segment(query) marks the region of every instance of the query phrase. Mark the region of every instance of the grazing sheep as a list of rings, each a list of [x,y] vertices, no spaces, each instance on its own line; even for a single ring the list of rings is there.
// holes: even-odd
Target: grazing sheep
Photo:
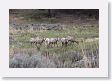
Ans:
[[[31,38],[30,40],[31,46],[33,44],[38,45],[36,44],[41,45],[42,45],[42,44],[45,40],[45,38],[41,38],[37,37],[35,38]]]
[[[69,36],[67,37],[66,38],[70,44],[75,43],[79,44],[80,43],[73,38],[74,37]]]
[[[62,46],[68,46],[68,44],[73,44],[74,42],[78,44],[79,42],[74,39],[73,37],[69,36],[68,37],[62,38],[42,38],[38,37],[32,38],[30,40],[31,46],[33,44],[38,45],[42,45],[43,42],[45,42],[45,45],[48,47],[53,47],[54,46],[55,48],[56,44],[58,47],[58,42],[61,42],[62,44]]]
[[[36,41],[36,46],[37,44],[42,45],[42,43],[46,40],[43,38],[36,37],[35,39]]]
[[[73,44],[74,42],[78,44],[79,42],[74,39],[73,37],[69,36],[68,37],[62,38],[61,39],[62,46],[67,46],[69,44]]]
[[[30,38],[30,41],[31,45],[35,44],[36,42],[35,38]]]
[[[62,47],[63,46],[67,46],[68,45],[68,41],[67,38],[61,38]]]
[[[46,42],[47,47],[51,46],[51,48],[53,44],[55,48],[55,44],[56,46],[59,39],[57,38],[46,38],[45,42]]]

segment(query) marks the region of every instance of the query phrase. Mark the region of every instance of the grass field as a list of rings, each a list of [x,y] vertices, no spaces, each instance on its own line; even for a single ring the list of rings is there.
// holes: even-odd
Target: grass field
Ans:
[[[56,58],[62,58],[66,60],[64,61],[72,61],[70,60],[72,59],[67,56],[63,54],[67,53],[76,52],[83,56],[84,55],[91,54],[89,53],[93,54],[92,53],[94,54],[95,52],[98,53],[98,49],[99,47],[98,43],[99,41],[94,39],[94,38],[98,38],[99,30],[98,32],[98,27],[90,27],[86,28],[85,26],[85,28],[79,27],[75,28],[65,27],[66,28],[60,31],[49,30],[45,30],[35,31],[31,32],[26,30],[18,31],[12,29],[11,31],[10,29],[10,37],[11,37],[15,40],[12,42],[10,42],[10,57],[12,57],[15,53],[18,54],[27,54],[32,55],[36,53],[36,55],[39,51],[40,52],[44,54],[45,54],[49,53],[49,57],[54,55],[55,56],[59,56]],[[30,41],[29,43],[29,39],[33,36],[45,37],[50,38],[55,37],[59,37],[59,38],[68,36],[69,35],[75,36],[76,40],[80,41],[79,42],[79,44],[76,44],[70,45],[66,47],[62,47],[60,42],[59,44],[58,42],[58,47],[48,48],[47,48],[44,43],[40,48],[40,50],[37,49],[36,46],[31,46]],[[94,41],[87,41],[87,42],[85,41],[89,39],[91,39]],[[93,67],[97,67],[99,66],[95,66]]]
[[[37,20],[33,19],[32,20],[30,16],[24,16],[24,20],[22,19],[23,20],[19,20],[18,16],[16,16],[18,21],[21,24],[19,21],[23,21],[22,23],[26,23],[27,20],[27,23],[49,23],[47,22],[58,24],[56,23],[62,22],[61,24],[65,25],[63,26],[65,27],[61,30],[24,30],[26,29],[21,30],[17,30],[10,26],[9,29],[9,41],[10,45],[9,50],[9,58],[10,56],[9,64],[10,62],[9,67],[12,68],[98,68],[99,66],[99,32],[98,21],[94,20],[95,19],[91,20],[87,21],[88,20],[80,20],[74,21],[75,23],[71,22],[73,23],[68,22],[66,23],[61,21],[65,19],[63,19],[59,21],[59,19],[55,20],[57,19],[45,20],[47,19],[41,20]],[[66,36],[71,36],[75,38],[75,40],[79,42],[79,44],[76,43],[68,45],[69,46],[63,47],[60,42],[58,42],[58,46],[54,46],[47,48],[47,47],[44,42],[41,46],[31,45],[30,41],[30,38],[35,37],[54,38],[59,38],[68,37]],[[14,18],[12,18],[10,17],[10,18],[11,23]],[[39,47],[40,49],[36,48]],[[19,17],[21,17],[20,14]],[[68,20],[69,22],[69,19]],[[28,21],[29,20],[31,21]]]

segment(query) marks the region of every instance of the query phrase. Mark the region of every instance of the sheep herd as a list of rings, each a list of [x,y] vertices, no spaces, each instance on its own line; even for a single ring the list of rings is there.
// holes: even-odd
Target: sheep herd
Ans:
[[[60,45],[65,47],[69,45],[70,44],[78,43],[76,44],[80,43],[79,42],[75,40],[75,38],[71,36],[66,36],[68,37],[58,38],[48,38],[40,37],[42,38],[38,37],[30,38],[30,41],[31,45],[37,45],[41,46],[44,42],[45,46],[50,47],[54,47],[58,46],[58,43],[60,43],[62,44]]]

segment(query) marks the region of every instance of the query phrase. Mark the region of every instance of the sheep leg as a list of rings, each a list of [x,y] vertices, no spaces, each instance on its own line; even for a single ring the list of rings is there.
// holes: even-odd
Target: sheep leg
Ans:
[[[47,43],[47,48],[51,47],[50,46],[50,42],[48,45]]]
[[[58,48],[58,43],[56,41],[56,45]]]
[[[64,46],[65,44],[65,47],[67,47],[67,43],[65,42]]]
[[[31,45],[32,47],[32,43],[31,41]]]
[[[66,43],[62,42],[62,47],[66,45],[64,44]]]
[[[55,41],[54,43],[54,48],[55,46]]]
[[[77,41],[73,41],[76,42],[78,44],[80,43]]]

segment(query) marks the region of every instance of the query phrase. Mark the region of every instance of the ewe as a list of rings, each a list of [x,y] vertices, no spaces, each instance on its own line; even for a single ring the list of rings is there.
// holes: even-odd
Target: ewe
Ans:
[[[33,44],[38,45],[42,45],[42,44],[45,40],[45,38],[34,37],[36,38],[31,38],[30,40],[31,46]]]
[[[57,45],[58,39],[59,38],[46,38],[45,43],[47,47],[51,46],[51,48],[53,44],[55,48],[55,45]]]

